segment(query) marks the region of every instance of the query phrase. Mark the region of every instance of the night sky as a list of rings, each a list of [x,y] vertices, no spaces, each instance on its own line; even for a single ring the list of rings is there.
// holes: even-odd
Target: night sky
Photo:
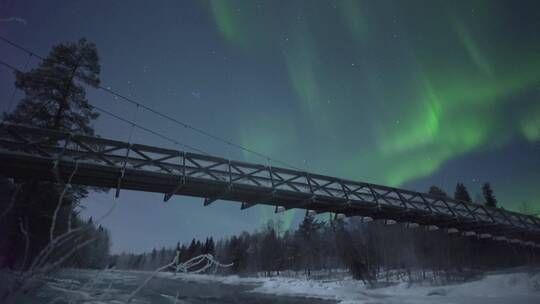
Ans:
[[[540,1],[530,1],[146,1],[44,1],[0,0],[0,34],[43,55],[47,54],[52,45],[85,37],[97,44],[102,66],[102,84],[169,115],[219,136],[309,171],[363,181],[424,191],[435,183],[452,195],[456,181],[464,182],[475,200],[484,181],[491,182],[500,205],[518,211],[523,202],[540,212]],[[112,233],[114,251],[141,251],[205,236],[221,237],[255,229],[274,216],[271,207],[256,207],[240,212],[240,204],[220,201],[208,207],[202,207],[202,199],[177,197],[163,204],[162,195],[125,191],[115,201],[113,192],[91,195],[85,202],[85,216],[99,217],[116,201],[115,211],[102,222]],[[182,142],[220,156],[263,163],[268,161],[172,124],[98,90],[90,89],[87,94],[92,103],[161,132]],[[97,133],[104,137],[127,140],[130,127],[102,114],[96,125]],[[35,66],[38,61],[0,42],[0,57],[21,69]],[[0,98],[3,111],[13,91],[13,72],[0,67]],[[182,149],[137,129],[133,137],[136,142]],[[290,212],[280,216],[286,228],[295,224],[304,212]]]

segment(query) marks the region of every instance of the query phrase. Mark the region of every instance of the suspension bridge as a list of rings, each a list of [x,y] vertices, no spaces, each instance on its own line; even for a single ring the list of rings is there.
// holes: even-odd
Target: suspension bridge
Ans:
[[[540,250],[540,217],[434,195],[307,172],[258,152],[236,144],[178,120],[103,86],[98,88],[120,100],[197,133],[286,167],[282,167],[238,161],[210,155],[204,151],[185,145],[183,150],[168,149],[131,142],[131,132],[127,142],[60,131],[6,123],[0,123],[0,171],[2,175],[14,178],[29,178],[56,181],[69,181],[76,184],[116,189],[116,197],[120,195],[121,189],[161,193],[165,202],[175,195],[202,197],[205,207],[220,199],[241,203],[241,210],[260,204],[275,206],[276,213],[292,209],[304,209],[308,213],[334,213],[338,217],[360,216],[363,221],[382,220],[387,224],[407,223],[406,227],[414,228],[421,226],[428,230],[442,230],[448,233],[464,236],[506,242]],[[176,144],[175,140],[92,104],[94,109],[131,125],[131,130],[138,128]],[[27,67],[31,58],[44,59],[40,55],[0,36],[0,40],[28,55]],[[0,61],[8,69],[18,71],[12,64]],[[16,91],[14,90],[7,110],[10,110]],[[185,151],[187,147],[196,152]]]
[[[388,224],[405,222],[412,227],[424,226],[429,230],[444,230],[449,233],[508,242],[540,249],[540,221],[537,217],[486,206],[418,192],[344,179],[291,169],[231,160],[214,156],[82,135],[59,131],[4,123],[0,128],[0,170],[3,175],[15,178],[34,178],[46,180],[69,180],[76,184],[116,189],[116,197],[124,189],[162,193],[166,202],[175,194],[203,198],[204,205],[209,205],[218,200],[239,201],[242,210],[260,204],[275,206],[277,212],[298,208],[317,213],[330,212],[340,216],[360,216],[364,220],[382,219]]]

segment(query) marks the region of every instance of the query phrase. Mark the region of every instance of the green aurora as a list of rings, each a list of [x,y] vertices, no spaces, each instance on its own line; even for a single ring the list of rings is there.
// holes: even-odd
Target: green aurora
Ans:
[[[293,154],[298,145],[306,145],[315,152],[304,157],[310,161],[309,169],[356,179],[396,186],[433,174],[450,160],[475,151],[503,146],[519,138],[532,142],[540,140],[540,101],[520,100],[515,97],[536,89],[540,82],[540,41],[535,33],[516,34],[510,27],[514,17],[505,11],[504,3],[489,1],[460,2],[455,5],[445,1],[346,1],[210,1],[208,5],[218,29],[231,48],[246,56],[270,58],[284,67],[282,77],[286,77],[296,98],[290,102],[290,111],[281,114],[279,127],[268,128],[268,123],[259,117],[250,121],[250,132],[240,132],[242,144],[278,155]],[[299,120],[313,132],[307,136],[293,127]],[[290,223],[292,211],[284,222]],[[339,163],[330,162],[337,155]]]

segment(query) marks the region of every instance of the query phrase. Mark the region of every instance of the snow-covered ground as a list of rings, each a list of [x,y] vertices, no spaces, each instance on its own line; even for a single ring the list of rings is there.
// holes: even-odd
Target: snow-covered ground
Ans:
[[[336,300],[341,304],[396,303],[469,303],[481,304],[512,303],[533,303],[540,304],[540,274],[521,273],[494,274],[488,275],[478,281],[442,286],[423,286],[418,284],[398,283],[389,287],[370,289],[361,283],[350,278],[338,281],[301,279],[277,277],[267,278],[243,278],[236,276],[220,276],[189,274],[176,275],[168,273],[158,274],[162,278],[176,279],[199,282],[217,282],[225,284],[250,284],[257,285],[252,292]]]
[[[149,304],[166,303],[207,303],[199,295],[212,286],[214,291],[212,297],[216,299],[227,298],[226,303],[236,303],[226,292],[230,289],[238,290],[244,299],[263,294],[277,296],[287,296],[336,301],[341,304],[390,304],[397,303],[422,304],[426,303],[439,304],[461,303],[488,304],[509,303],[513,304],[528,303],[540,304],[540,273],[521,272],[490,274],[479,280],[465,283],[441,286],[402,283],[397,283],[387,287],[371,289],[361,283],[346,276],[338,275],[339,279],[334,278],[308,279],[304,277],[248,277],[193,274],[178,274],[162,272],[156,275],[152,290],[140,292],[142,297],[135,297],[131,303]],[[64,299],[69,299],[68,303],[116,304],[125,303],[129,296],[151,273],[149,272],[112,270],[104,271],[69,270],[61,272],[58,277],[47,278],[46,289],[42,292],[47,295],[47,303],[65,303]],[[289,303],[285,298],[280,298],[278,303]],[[38,303],[31,300],[24,303]],[[313,299],[306,303],[318,302]],[[179,296],[183,301],[175,301]],[[241,284],[248,287],[239,288]]]
[[[290,295],[294,294],[305,295],[338,300],[343,304],[348,303],[394,303],[540,303],[540,292],[534,287],[533,280],[540,281],[540,277],[533,278],[526,274],[521,273],[517,274],[493,275],[478,281],[441,287],[410,285],[406,283],[402,283],[389,287],[374,289],[368,289],[364,286],[353,281],[331,282],[327,283],[321,282],[286,280],[267,280],[262,286],[255,289],[256,292],[265,292]]]

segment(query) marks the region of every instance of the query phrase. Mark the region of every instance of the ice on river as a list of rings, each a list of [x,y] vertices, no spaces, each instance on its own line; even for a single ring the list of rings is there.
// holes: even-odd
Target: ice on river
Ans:
[[[286,278],[282,277],[260,278],[243,278],[236,276],[217,276],[188,274],[176,276],[164,273],[159,275],[164,278],[177,279],[202,282],[218,282],[226,284],[253,284],[258,285],[251,292],[335,300],[342,304],[350,304],[355,303],[359,304],[378,303],[382,304],[399,303],[412,303],[416,304],[427,303],[452,303],[485,304],[510,303],[514,304],[521,303],[540,303],[540,274],[518,273],[495,274],[487,275],[482,279],[470,282],[441,286],[411,284],[403,282],[387,287],[370,289],[360,282],[348,278],[341,280],[311,280],[303,278]]]
[[[494,274],[488,274],[479,280],[458,284],[439,286],[411,284],[404,282],[381,288],[368,288],[363,284],[348,277],[337,279],[322,278],[316,279],[281,277],[248,277],[193,274],[177,274],[162,272],[157,275],[156,282],[162,289],[156,298],[150,300],[136,297],[131,303],[173,303],[177,291],[182,297],[182,287],[191,281],[203,291],[207,286],[223,284],[230,285],[249,285],[244,291],[254,295],[261,294],[328,300],[332,300],[342,304],[374,304],[408,303],[421,304],[425,303],[438,304],[463,303],[471,304],[526,303],[540,303],[540,273],[521,272]],[[58,277],[47,278],[46,289],[54,294],[53,300],[68,298],[75,303],[113,304],[124,303],[128,296],[150,272],[110,270],[102,271],[71,270],[62,272]],[[191,303],[188,297],[185,301],[177,301],[177,303]],[[280,303],[285,303],[282,297]]]

